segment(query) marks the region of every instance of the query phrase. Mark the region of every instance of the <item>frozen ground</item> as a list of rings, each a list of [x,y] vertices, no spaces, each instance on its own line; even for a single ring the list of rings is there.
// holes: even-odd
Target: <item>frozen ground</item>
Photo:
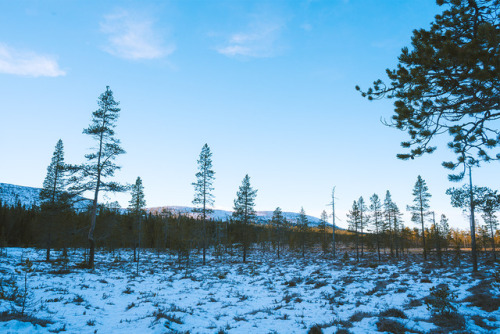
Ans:
[[[206,266],[200,266],[197,255],[189,270],[179,266],[175,255],[146,252],[142,257],[138,276],[129,251],[99,252],[96,258],[96,270],[78,269],[76,264],[82,260],[82,250],[70,251],[70,261],[66,266],[60,261],[44,263],[44,250],[9,248],[6,255],[0,256],[0,333],[59,332],[82,333],[306,333],[315,325],[324,333],[370,333],[380,331],[423,333],[449,333],[459,319],[465,320],[464,327],[456,333],[500,333],[500,276],[491,267],[479,275],[472,275],[469,267],[440,268],[429,264],[423,265],[412,259],[398,263],[377,265],[372,261],[356,264],[351,261],[335,263],[318,255],[303,259],[290,255],[278,260],[272,255],[254,251],[249,263],[243,264],[238,257],[226,257],[221,261],[211,258]],[[446,283],[456,295],[455,305],[460,315],[455,317],[432,317],[425,303],[431,287]],[[28,288],[25,316],[20,315],[25,276]],[[25,264],[27,257],[32,263],[31,272]]]

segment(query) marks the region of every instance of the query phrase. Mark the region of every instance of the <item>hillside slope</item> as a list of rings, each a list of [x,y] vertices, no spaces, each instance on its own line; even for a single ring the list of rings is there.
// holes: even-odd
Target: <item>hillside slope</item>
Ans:
[[[5,204],[12,206],[17,205],[18,202],[27,207],[40,206],[40,201],[39,196],[42,188],[28,187],[4,183],[0,183],[0,201]],[[163,206],[159,207],[155,207],[147,208],[147,211],[153,213],[161,213],[164,209],[176,213],[192,215],[197,215],[193,211],[194,207],[180,206]],[[231,211],[221,210],[214,210],[213,214],[211,214],[209,218],[225,221],[231,217],[232,213]],[[266,223],[272,219],[273,211],[256,211],[258,223]],[[84,210],[91,204],[91,200],[82,197],[81,200],[75,204],[75,209],[80,210]],[[297,219],[300,213],[291,212],[283,212],[284,217],[293,224]],[[310,226],[318,226],[321,220],[316,217],[307,216]]]

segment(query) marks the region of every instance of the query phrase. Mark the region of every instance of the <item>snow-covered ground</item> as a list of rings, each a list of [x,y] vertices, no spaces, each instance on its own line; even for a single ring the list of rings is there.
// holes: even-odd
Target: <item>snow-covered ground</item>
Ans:
[[[220,260],[210,257],[207,265],[201,266],[199,256],[193,254],[190,267],[179,266],[175,254],[156,254],[150,251],[142,253],[138,276],[129,250],[96,253],[96,270],[78,269],[77,265],[82,259],[82,250],[70,250],[70,261],[66,266],[61,262],[46,263],[44,250],[9,248],[0,257],[0,333],[59,332],[82,333],[306,333],[316,324],[325,333],[369,333],[383,331],[425,333],[448,333],[449,329],[440,330],[424,302],[431,288],[445,283],[456,295],[455,305],[465,320],[464,330],[475,333],[489,333],[500,332],[500,311],[494,306],[500,299],[500,285],[492,267],[479,275],[473,275],[469,267],[452,266],[441,269],[429,263],[424,265],[413,259],[397,263],[376,265],[373,260],[357,264],[352,261],[333,261],[317,254],[302,259],[293,254],[278,260],[274,254],[253,251],[249,263],[241,263],[239,257],[225,257]],[[19,313],[26,276],[28,289],[26,312],[30,317],[21,317]],[[25,261],[28,257],[32,263],[31,272],[26,273]],[[466,302],[467,298],[476,303],[484,302],[483,309]],[[10,301],[14,287],[18,287],[17,300]]]

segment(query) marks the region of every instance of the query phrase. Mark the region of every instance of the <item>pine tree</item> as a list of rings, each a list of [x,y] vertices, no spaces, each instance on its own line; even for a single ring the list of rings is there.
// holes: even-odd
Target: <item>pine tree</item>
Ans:
[[[305,212],[303,208],[303,206],[300,211],[299,215],[297,219],[297,228],[300,235],[300,239],[302,252],[302,257],[305,257],[306,236],[306,235],[309,229],[309,223]]]
[[[273,215],[271,220],[271,224],[275,233],[275,237],[277,246],[277,254],[278,260],[280,257],[280,246],[282,237],[283,229],[285,223],[285,219],[282,212],[280,207],[278,207],[274,210]]]
[[[401,240],[401,233],[404,228],[402,218],[402,214],[399,209],[396,203],[392,202],[390,209],[391,213],[391,220],[392,218],[391,224],[392,236],[393,240],[394,248],[396,252],[396,257],[399,258],[402,245]]]
[[[357,201],[353,201],[352,209],[348,212],[347,216],[348,220],[348,226],[349,230],[353,231],[355,235],[356,249],[356,258],[359,263],[359,235],[360,213],[358,203]]]
[[[478,187],[472,185],[472,180],[471,169],[469,169],[469,185],[465,185],[461,188],[451,188],[447,189],[446,194],[450,196],[452,206],[462,208],[463,211],[469,210],[470,225],[471,247],[473,270],[475,272],[479,271],[478,270],[476,243],[476,221],[474,217],[475,209],[477,206],[481,206],[482,200],[487,191],[487,187]]]
[[[429,204],[429,200],[432,195],[428,192],[428,188],[425,181],[424,181],[419,174],[412,193],[414,197],[413,206],[408,206],[408,210],[412,212],[412,221],[416,223],[420,223],[422,230],[422,239],[424,260],[427,260],[427,256],[425,234],[425,225],[424,227],[425,216],[428,215]]]
[[[440,218],[439,228],[441,232],[442,237],[444,244],[445,250],[447,253],[448,249],[448,245],[450,237],[450,227],[448,222],[449,220],[446,216],[445,214],[442,214]]]
[[[53,220],[60,216],[62,212],[71,208],[70,199],[70,194],[66,191],[67,181],[66,177],[67,171],[67,167],[64,161],[64,149],[62,140],[60,138],[55,147],[51,162],[47,168],[47,173],[43,183],[43,187],[40,193],[41,209],[46,215],[47,238],[46,243],[47,250],[46,255],[46,261],[50,261],[50,254],[52,239],[52,230]]]
[[[134,217],[136,221],[137,229],[137,240],[134,244],[134,263],[135,261],[139,262],[138,255],[136,258],[136,250],[137,244],[140,249],[141,227],[141,219],[144,213],[144,208],[146,205],[143,185],[141,177],[137,177],[136,182],[131,187],[131,199],[129,202],[129,209],[131,213]]]
[[[208,145],[205,144],[202,149],[198,161],[198,171],[196,174],[197,181],[193,183],[195,190],[195,197],[192,203],[197,206],[194,211],[200,213],[203,221],[203,265],[205,265],[206,261],[207,234],[206,225],[207,216],[213,212],[213,210],[209,208],[214,204],[214,197],[212,193],[213,187],[212,185],[215,178],[214,175],[215,173],[212,169],[212,162],[211,158],[212,154]]]
[[[332,254],[334,260],[336,257],[336,243],[335,239],[336,227],[335,206],[335,185],[332,190],[332,204],[331,202],[332,208],[332,225],[333,223],[332,230]]]
[[[243,232],[243,262],[246,262],[246,259],[248,244],[249,243],[247,233],[248,229],[248,225],[256,218],[256,214],[254,209],[255,205],[255,199],[257,191],[252,188],[250,184],[250,178],[247,173],[243,180],[242,184],[237,192],[237,197],[234,201],[234,206],[233,219],[237,222],[241,224]]]
[[[123,191],[127,188],[115,182],[105,182],[106,179],[114,176],[115,172],[121,168],[113,162],[117,156],[126,152],[121,148],[119,140],[115,138],[115,133],[114,129],[120,112],[119,103],[114,100],[113,93],[107,85],[105,92],[101,94],[97,102],[99,107],[92,115],[91,124],[82,132],[92,137],[95,141],[96,145],[93,152],[85,155],[87,162],[79,166],[72,166],[72,172],[80,174],[71,178],[75,185],[71,188],[79,193],[87,191],[93,191],[94,193],[90,217],[90,227],[88,235],[89,247],[90,249],[88,267],[94,269],[95,243],[94,234],[98,205],[99,191]]]
[[[429,29],[417,29],[413,31],[412,48],[403,48],[399,57],[397,68],[386,71],[391,83],[385,84],[378,79],[371,88],[361,94],[371,99],[389,98],[394,100],[395,112],[389,125],[408,133],[409,140],[402,142],[402,147],[410,149],[409,153],[397,155],[402,159],[414,158],[434,151],[436,147],[431,146],[432,140],[445,133],[449,134],[451,139],[448,145],[457,156],[456,161],[442,163],[446,168],[454,169],[461,164],[465,168],[457,177],[462,179],[467,167],[477,166],[480,160],[487,162],[500,159],[498,149],[500,142],[497,123],[500,118],[500,106],[498,99],[500,88],[499,78],[500,36],[499,12],[500,0],[437,0],[438,5],[445,5],[450,7],[437,16]]]
[[[376,238],[376,242],[378,258],[379,262],[381,260],[380,247],[380,235],[383,230],[383,225],[382,206],[381,202],[377,194],[373,194],[370,198],[370,209],[372,213],[372,221]]]
[[[144,209],[146,205],[145,197],[144,192],[144,188],[141,177],[137,177],[136,182],[131,187],[131,199],[129,202],[129,208],[132,214],[137,215],[141,215],[144,213]]]
[[[485,223],[485,228],[490,233],[489,237],[491,241],[491,245],[493,257],[493,261],[496,262],[495,234],[496,231],[499,225],[498,220],[496,213],[500,208],[500,196],[497,192],[487,188],[483,197],[481,201],[481,205],[482,217]]]
[[[361,243],[361,257],[365,256],[364,255],[364,241],[363,243],[364,235],[364,230],[368,225],[370,218],[368,214],[368,210],[366,205],[362,196],[358,199],[358,208],[360,216],[359,217],[359,227],[358,227],[362,238]]]
[[[391,256],[395,255],[394,254],[394,239],[392,226],[393,224],[393,215],[394,211],[393,209],[394,205],[391,194],[387,189],[383,204],[384,210],[384,221],[382,227],[384,233],[388,239],[388,242],[386,239],[386,244],[389,244]]]
[[[326,254],[327,252],[328,247],[327,238],[327,225],[328,215],[325,210],[323,210],[320,217],[320,230],[322,241],[322,248],[324,253]]]

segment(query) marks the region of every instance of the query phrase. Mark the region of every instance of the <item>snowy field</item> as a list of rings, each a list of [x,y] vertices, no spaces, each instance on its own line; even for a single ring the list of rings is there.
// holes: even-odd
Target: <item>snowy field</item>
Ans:
[[[70,251],[70,261],[65,267],[62,262],[44,263],[44,250],[9,248],[6,255],[0,256],[0,333],[7,333],[239,333],[372,333],[377,331],[399,333],[449,333],[500,333],[500,275],[492,268],[485,269],[482,274],[472,275],[469,266],[440,268],[430,263],[423,265],[412,259],[398,263],[377,265],[373,260],[357,264],[352,261],[339,261],[335,263],[318,255],[303,259],[291,255],[279,260],[273,255],[254,251],[248,263],[241,263],[238,257],[226,257],[221,261],[211,258],[206,266],[200,266],[199,257],[194,254],[190,269],[180,268],[175,255],[143,252],[138,276],[129,251],[97,253],[95,271],[77,268],[77,263],[82,260],[82,251]],[[458,309],[454,317],[433,315],[426,305],[431,288],[445,283],[456,296],[453,305]],[[19,313],[22,307],[25,278],[27,287],[24,316]],[[32,263],[31,269],[24,263],[28,257]],[[54,252],[54,259],[61,254]]]

